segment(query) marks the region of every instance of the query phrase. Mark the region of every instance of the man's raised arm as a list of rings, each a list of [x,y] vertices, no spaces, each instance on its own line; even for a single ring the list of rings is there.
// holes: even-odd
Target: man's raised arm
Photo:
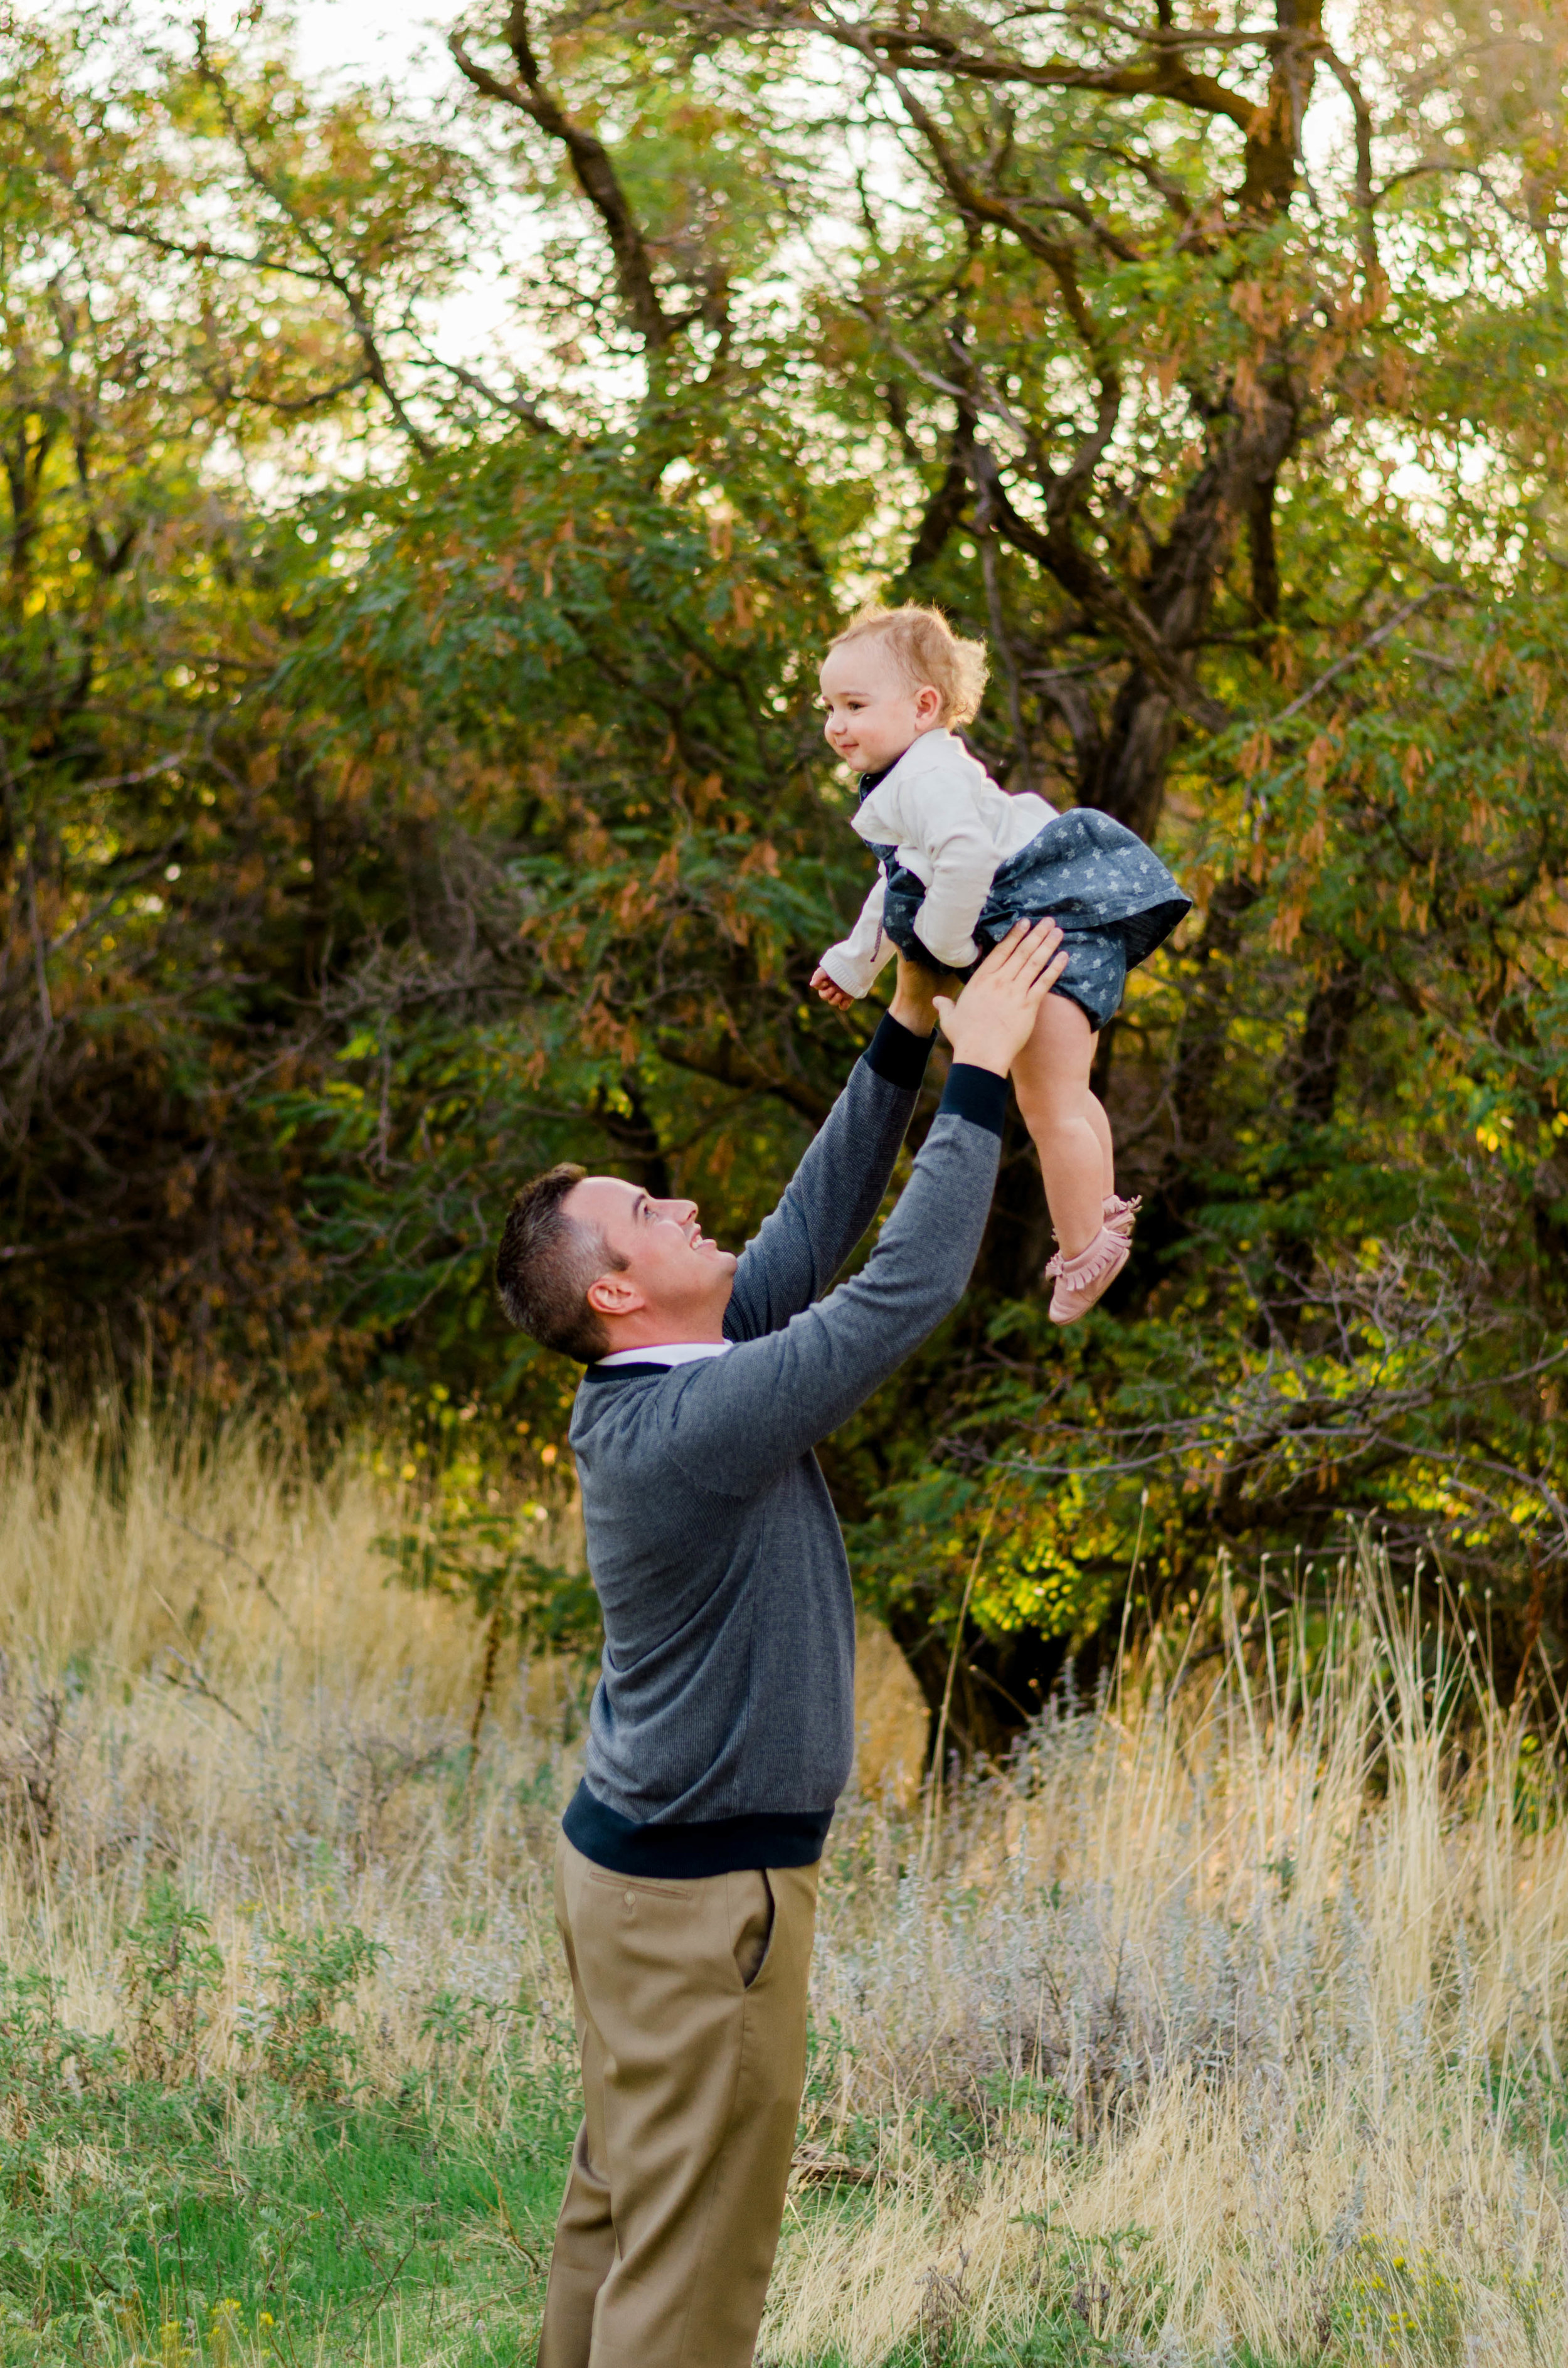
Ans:
[[[901,961],[898,989],[892,1006],[803,1157],[785,1194],[744,1252],[737,1265],[724,1328],[727,1338],[744,1343],[778,1329],[824,1292],[876,1214],[886,1190],[918,1095],[935,1034],[934,982]]]
[[[980,1247],[994,1183],[1011,1063],[1031,1031],[1040,1003],[1062,967],[1059,931],[1048,923],[1016,932],[984,963],[958,1005],[940,1004],[955,1058],[941,1106],[900,1201],[862,1271],[767,1337],[742,1338],[728,1357],[691,1368],[671,1412],[670,1444],[679,1463],[697,1484],[723,1494],[751,1495],[845,1420],[930,1333],[961,1298]]]

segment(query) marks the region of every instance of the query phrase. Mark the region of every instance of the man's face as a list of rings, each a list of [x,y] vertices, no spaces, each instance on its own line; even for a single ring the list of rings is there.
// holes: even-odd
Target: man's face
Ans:
[[[573,1222],[599,1234],[611,1258],[619,1260],[589,1292],[590,1303],[607,1318],[635,1319],[641,1338],[647,1342],[716,1338],[731,1292],[737,1258],[701,1233],[695,1201],[685,1199],[656,1199],[624,1179],[589,1176],[574,1186],[563,1201],[563,1212]]]

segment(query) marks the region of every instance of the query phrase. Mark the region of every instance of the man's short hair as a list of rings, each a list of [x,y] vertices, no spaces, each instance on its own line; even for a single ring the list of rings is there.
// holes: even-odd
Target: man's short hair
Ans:
[[[495,1277],[502,1305],[511,1322],[547,1347],[589,1364],[608,1351],[609,1338],[585,1295],[593,1283],[607,1272],[620,1270],[627,1261],[612,1255],[601,1234],[573,1220],[563,1208],[566,1198],[586,1173],[582,1167],[563,1162],[535,1178],[517,1193],[506,1218],[496,1259]]]

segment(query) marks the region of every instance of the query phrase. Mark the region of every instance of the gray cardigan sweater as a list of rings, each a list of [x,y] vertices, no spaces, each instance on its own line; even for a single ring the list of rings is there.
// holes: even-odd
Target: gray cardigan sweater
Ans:
[[[884,1382],[960,1301],[979,1247],[995,1180],[1006,1080],[956,1065],[909,1181],[863,1269],[834,1290],[832,1279],[880,1207],[912,1111],[929,1046],[888,1019],[882,1022],[777,1207],[739,1260],[724,1326],[729,1353],[678,1366],[589,1367],[578,1390],[569,1433],[582,1489],[588,1561],[606,1625],[602,1673],[591,1707],[585,1780],[563,1821],[569,1840],[595,1861],[621,1873],[685,1877],[816,1860],[853,1757],[854,1605],[842,1535],[812,1449]]]

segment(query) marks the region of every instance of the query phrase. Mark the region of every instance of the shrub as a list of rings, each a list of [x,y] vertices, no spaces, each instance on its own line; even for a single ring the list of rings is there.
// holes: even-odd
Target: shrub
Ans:
[[[198,2076],[197,2041],[207,2021],[201,2000],[222,1987],[224,1967],[222,1952],[209,1939],[209,1918],[180,1897],[174,1885],[165,1881],[151,1891],[142,1916],[126,1933],[122,1952],[131,2026],[128,2045],[130,2066],[137,2077],[169,2086],[180,2085]]]
[[[265,2074],[297,2096],[316,2102],[340,2102],[358,2086],[360,2055],[358,2039],[334,2020],[386,1950],[354,1926],[300,1933],[280,1930],[270,1936],[266,1993],[260,2002],[240,2015],[240,2046],[256,2053]]]

